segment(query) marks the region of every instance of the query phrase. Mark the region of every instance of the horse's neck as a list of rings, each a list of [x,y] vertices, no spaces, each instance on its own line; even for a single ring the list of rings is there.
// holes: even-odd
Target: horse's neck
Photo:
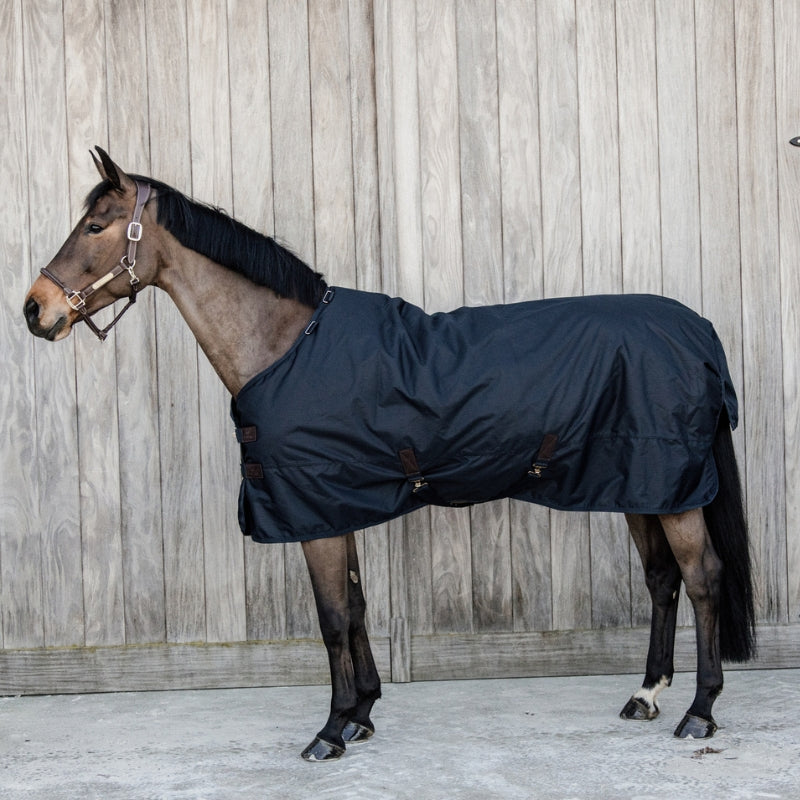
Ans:
[[[256,285],[243,276],[185,248],[173,249],[172,258],[161,267],[156,284],[170,295],[226,388],[235,397],[248,380],[269,366],[286,353],[307,325],[313,313],[312,309],[294,300],[280,298],[268,288]]]

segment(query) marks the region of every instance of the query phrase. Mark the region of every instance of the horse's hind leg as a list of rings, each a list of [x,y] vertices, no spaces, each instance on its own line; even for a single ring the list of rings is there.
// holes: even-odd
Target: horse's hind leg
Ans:
[[[366,741],[374,734],[374,726],[370,718],[370,713],[374,704],[381,695],[380,680],[374,661],[367,634],[365,620],[366,603],[364,597],[354,533],[346,536],[348,578],[348,597],[350,617],[349,640],[350,650],[354,673],[357,703],[342,733],[345,743],[356,743]]]
[[[652,600],[651,633],[644,680],[642,686],[631,698],[620,713],[622,719],[637,720],[651,720],[658,716],[659,710],[656,700],[658,693],[671,683],[674,671],[673,663],[674,643],[681,575],[679,566],[672,552],[659,519],[654,516],[626,515],[628,526],[644,567],[646,584]]]
[[[350,620],[346,537],[315,540],[303,543],[303,550],[312,583],[322,636],[328,653],[331,674],[332,694],[330,713],[325,725],[312,742],[302,753],[302,757],[310,761],[326,761],[339,758],[346,751],[342,732],[358,702],[349,638]]]
[[[711,712],[714,701],[722,690],[723,682],[719,641],[719,601],[723,565],[714,548],[706,526],[702,508],[680,514],[660,516],[666,537],[680,567],[687,594],[693,605],[696,621],[697,655],[697,685],[695,699],[674,734],[681,738],[706,738],[712,736],[717,727]]]

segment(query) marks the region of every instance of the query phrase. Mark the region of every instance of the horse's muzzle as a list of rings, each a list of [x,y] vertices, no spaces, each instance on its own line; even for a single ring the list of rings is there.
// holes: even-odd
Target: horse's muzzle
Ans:
[[[25,303],[24,308],[24,314],[27,325],[32,334],[50,341],[54,341],[63,330],[67,323],[67,317],[61,314],[56,320],[54,324],[48,327],[41,326],[41,309],[38,302],[30,296]]]

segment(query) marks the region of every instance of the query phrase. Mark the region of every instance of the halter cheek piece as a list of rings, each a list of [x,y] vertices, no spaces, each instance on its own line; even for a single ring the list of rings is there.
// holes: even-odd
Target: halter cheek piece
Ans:
[[[137,193],[136,204],[132,219],[127,228],[128,249],[118,264],[105,275],[83,290],[71,290],[57,277],[46,268],[41,268],[41,273],[65,292],[66,299],[71,308],[79,312],[89,327],[101,341],[105,340],[108,334],[132,304],[136,302],[137,293],[140,289],[140,282],[134,272],[136,250],[142,234],[141,216],[145,205],[150,197],[151,189],[149,184],[136,181]],[[123,273],[127,271],[130,281],[130,293],[127,304],[123,308],[106,327],[101,330],[92,320],[86,308],[86,301],[95,292]]]

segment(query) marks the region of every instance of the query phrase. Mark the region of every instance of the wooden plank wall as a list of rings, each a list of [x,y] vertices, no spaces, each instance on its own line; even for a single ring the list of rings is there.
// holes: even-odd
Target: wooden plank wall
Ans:
[[[102,347],[84,329],[57,345],[32,340],[19,313],[27,287],[64,239],[96,179],[86,150],[98,142],[129,170],[153,175],[281,239],[338,285],[398,294],[429,309],[603,292],[655,292],[677,297],[713,320],[725,345],[743,410],[735,441],[741,461],[753,541],[763,664],[797,666],[800,644],[800,404],[797,363],[800,338],[800,151],[787,143],[800,132],[800,11],[795,0],[243,0],[158,3],[134,0],[0,0],[1,269],[0,327],[0,691],[71,691],[132,687],[131,672],[148,670],[147,686],[252,685],[325,679],[310,588],[298,547],[257,546],[241,538],[236,521],[238,466],[224,391],[168,298],[149,290]],[[458,510],[428,509],[359,535],[372,631],[383,675],[399,680],[434,677],[642,669],[650,604],[622,519],[605,514],[565,514],[512,501]],[[684,600],[681,622],[692,623]]]

